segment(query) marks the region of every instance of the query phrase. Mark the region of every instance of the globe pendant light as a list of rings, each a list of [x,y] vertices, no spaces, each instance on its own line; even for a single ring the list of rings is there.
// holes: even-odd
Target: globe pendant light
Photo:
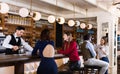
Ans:
[[[56,8],[56,12],[55,16],[52,15],[48,16],[48,22],[50,23],[54,23],[56,21],[60,24],[64,24],[65,20],[63,17],[58,17],[57,19],[57,6]],[[56,7],[57,5],[57,0],[56,1]]]
[[[58,23],[60,24],[64,24],[65,20],[63,17],[58,17],[60,18],[57,18]]]
[[[55,21],[55,16],[51,15],[48,17],[48,22],[50,23],[54,23]]]
[[[32,12],[32,0],[31,0],[30,5],[30,10],[29,12],[27,8],[22,8],[19,10],[19,14],[21,17],[25,17],[29,16],[33,18],[33,20],[37,21],[40,20],[41,16],[42,15],[38,12]]]
[[[88,28],[86,29],[92,29],[92,24],[88,24]]]
[[[9,8],[8,4],[4,3],[0,3],[0,12],[4,14],[5,14],[9,12]]]
[[[76,24],[75,26],[77,27],[80,26],[80,21],[77,20],[76,22],[75,20]]]
[[[68,26],[72,27],[73,26],[75,25],[75,21],[73,20],[69,20],[68,22]],[[73,12],[74,10],[73,16],[75,19],[75,3],[73,3]]]
[[[69,26],[71,27],[75,25],[75,24],[74,20],[69,20],[68,23]]]
[[[19,15],[22,17],[27,17],[29,14],[29,12],[27,8],[21,8],[19,11]]]
[[[88,24],[89,19],[88,21],[87,16],[87,10],[89,9],[86,9],[86,18],[87,20],[85,25],[85,23],[81,23],[80,26],[81,29],[86,29],[84,28],[91,29],[92,29],[92,24]]]
[[[81,23],[80,26],[81,29],[85,29],[86,26],[85,23]]]
[[[38,12],[34,12],[32,17],[33,17],[34,20],[37,21],[41,19],[41,14]]]

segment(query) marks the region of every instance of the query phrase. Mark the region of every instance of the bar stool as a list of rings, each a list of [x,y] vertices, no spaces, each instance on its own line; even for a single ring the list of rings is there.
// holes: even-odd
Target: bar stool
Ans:
[[[82,67],[79,69],[70,70],[68,66],[66,65],[62,65],[62,66],[58,68],[59,73],[57,74],[76,74],[76,72],[80,74],[84,74],[84,67]]]
[[[89,74],[93,73],[94,74],[99,74],[99,72],[101,68],[102,67],[97,66],[93,65],[95,66],[91,65],[93,66],[89,65],[84,65],[84,68],[85,74]]]
[[[71,72],[74,74],[77,72],[80,74],[84,74],[84,67],[79,68],[81,69],[76,69]]]

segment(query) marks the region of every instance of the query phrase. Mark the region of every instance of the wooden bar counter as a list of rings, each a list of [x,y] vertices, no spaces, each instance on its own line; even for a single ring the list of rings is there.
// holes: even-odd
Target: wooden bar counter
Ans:
[[[24,74],[24,64],[27,63],[31,62],[40,61],[40,58],[37,56],[26,55],[20,54],[8,55],[0,54],[0,67],[10,66],[14,66],[15,67],[14,74]],[[54,58],[57,59],[65,58],[67,56],[65,56],[61,54],[56,54]]]

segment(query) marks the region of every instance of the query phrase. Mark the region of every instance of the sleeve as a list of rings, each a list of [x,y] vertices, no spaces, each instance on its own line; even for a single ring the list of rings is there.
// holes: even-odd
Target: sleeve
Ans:
[[[93,57],[97,56],[96,55],[96,51],[95,53],[94,46],[91,44],[93,43],[87,43],[86,46],[90,51]]]
[[[58,53],[60,53],[66,55],[72,54],[70,53],[75,49],[77,45],[76,46],[76,42],[71,42],[73,43],[70,43],[69,47],[63,50],[63,49],[58,50]]]
[[[26,42],[21,38],[21,43],[25,49],[31,52],[32,52],[33,48]]]
[[[37,51],[39,48],[39,42],[40,41],[36,42],[35,46],[32,52],[32,55],[37,55]]]
[[[13,45],[9,44],[10,40],[11,40],[11,36],[9,34],[4,40],[2,45],[3,47],[12,49]]]

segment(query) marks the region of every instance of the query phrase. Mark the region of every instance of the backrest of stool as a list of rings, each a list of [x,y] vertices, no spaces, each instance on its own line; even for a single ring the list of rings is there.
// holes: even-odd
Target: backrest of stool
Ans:
[[[85,74],[88,74],[90,72],[88,71],[95,73],[96,74],[96,73],[99,74],[99,72],[101,68],[102,67],[98,66],[92,65],[93,66],[89,65],[84,65],[85,70]],[[97,69],[97,72],[94,70]],[[89,70],[89,69],[90,69],[91,70]]]

